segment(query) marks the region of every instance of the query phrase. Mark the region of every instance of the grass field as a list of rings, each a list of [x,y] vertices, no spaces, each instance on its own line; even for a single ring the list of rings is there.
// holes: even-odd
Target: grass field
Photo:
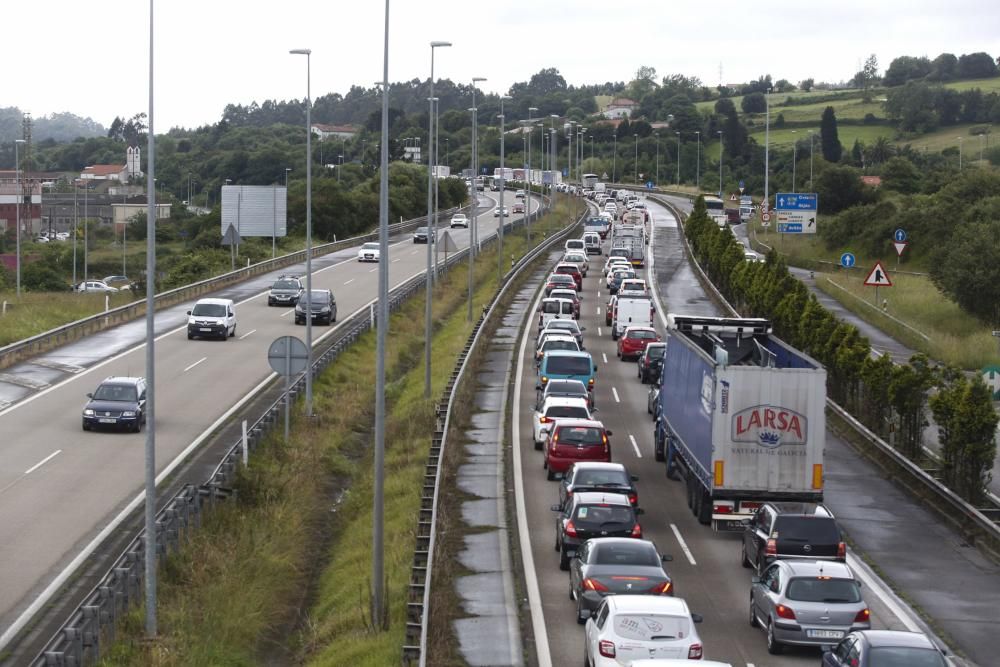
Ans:
[[[289,664],[378,666],[400,664],[404,634],[407,592],[424,468],[434,422],[434,403],[448,379],[473,323],[466,321],[465,269],[461,267],[444,275],[435,292],[434,306],[437,324],[434,338],[432,399],[423,398],[423,298],[412,298],[392,318],[387,364],[386,476],[385,493],[385,560],[389,629],[375,632],[367,622],[371,571],[372,481],[371,460],[375,333],[366,334],[319,377],[314,388],[318,419],[311,423],[296,415],[290,446],[272,436],[252,461],[238,486],[241,503],[228,503],[209,516],[189,544],[163,567],[160,604],[161,638],[153,643],[142,641],[142,610],[132,611],[104,665],[196,665]],[[496,254],[491,245],[478,261],[474,312],[496,289]],[[533,226],[533,236],[556,231],[571,217],[564,201],[551,216]],[[522,231],[505,238],[505,252],[520,256],[527,249]]]
[[[17,300],[14,290],[0,292],[0,302],[7,301],[7,312],[0,316],[0,346],[4,346],[30,337],[59,326],[103,312],[105,308],[105,294],[64,292],[52,293],[22,292],[21,300]],[[109,295],[109,307],[114,308],[134,301],[136,297],[128,291]]]
[[[896,132],[892,127],[883,125],[838,125],[838,137],[845,150],[850,150],[856,138],[867,144],[873,143],[878,137],[884,136],[893,141]],[[795,141],[808,140],[808,132],[811,128],[814,132],[815,151],[819,152],[819,123],[814,127],[784,128],[780,129],[770,128],[770,142],[772,147],[781,147],[790,149]],[[764,144],[765,129],[755,127],[754,131],[750,134],[760,145]]]

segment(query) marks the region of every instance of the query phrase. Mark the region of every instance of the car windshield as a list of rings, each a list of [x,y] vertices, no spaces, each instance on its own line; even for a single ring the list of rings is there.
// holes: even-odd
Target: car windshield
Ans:
[[[655,331],[647,330],[635,330],[628,332],[628,337],[632,339],[646,339],[651,340],[656,339],[657,335]]]
[[[363,244],[362,249],[367,250],[378,250],[379,248],[379,244],[374,242],[370,242],[372,243],[367,243]]]
[[[192,316],[219,317],[224,317],[226,314],[226,306],[221,304],[209,303],[197,303],[192,311]]]
[[[603,444],[602,438],[603,434],[601,429],[596,427],[576,426],[571,427],[567,426],[559,430],[558,437],[558,443],[563,444],[598,445]]]
[[[620,470],[610,470],[606,469],[594,470],[583,469],[577,472],[573,480],[574,487],[587,486],[630,486],[630,481],[624,471]]]
[[[299,289],[299,285],[296,281],[286,280],[279,280],[274,283],[273,289],[278,289],[295,290]]]
[[[581,406],[552,406],[547,409],[546,414],[547,417],[589,419],[590,416],[586,408]]]
[[[416,233],[425,234],[428,232],[428,228],[425,226],[423,227],[419,227],[416,229]]]
[[[643,641],[666,641],[687,639],[691,633],[689,619],[685,617],[659,614],[619,614],[614,617],[613,625],[615,634],[623,639]]]
[[[600,544],[596,547],[595,559],[593,563],[600,565],[615,565],[656,566],[660,565],[660,559],[653,545],[637,541],[633,542],[617,542]]]
[[[797,516],[778,516],[774,529],[780,539],[789,541],[804,542],[814,544],[835,544],[840,542],[840,534],[833,519],[821,517]]]
[[[858,584],[854,580],[846,579],[832,579],[816,577],[801,577],[792,579],[789,583],[786,597],[790,600],[797,601],[827,603],[856,603],[861,601],[861,596]]]
[[[136,387],[132,385],[114,384],[101,384],[94,394],[94,400],[130,402],[135,402],[137,399]]]
[[[592,371],[592,363],[590,359],[586,357],[570,356],[572,357],[556,356],[549,356],[546,365],[545,372],[549,374],[568,375],[590,375]]]

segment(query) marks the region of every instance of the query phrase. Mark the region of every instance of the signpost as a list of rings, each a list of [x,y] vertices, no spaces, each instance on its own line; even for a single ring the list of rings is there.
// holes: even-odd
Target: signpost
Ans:
[[[453,252],[459,249],[450,235],[448,231],[444,231],[439,239],[437,248],[444,251],[445,255],[445,266],[447,266],[448,252]]]
[[[815,193],[777,193],[776,200],[777,226],[779,233],[804,234],[814,234],[816,230],[816,224],[818,197]]]
[[[741,179],[738,184],[738,187],[741,195],[742,195],[745,189],[745,182]]]
[[[877,261],[875,265],[869,273],[864,283],[865,286],[873,286],[876,288],[875,297],[875,305],[878,306],[878,287],[891,287],[892,283],[890,278],[882,265],[881,261]]]
[[[840,265],[845,268],[853,268],[856,262],[855,256],[851,252],[846,252],[841,255],[840,260]]]
[[[297,375],[306,370],[308,356],[306,347],[303,341],[293,336],[282,336],[275,339],[268,348],[268,361],[272,369],[277,373],[285,377],[285,404],[284,437],[287,445],[289,438],[290,404],[290,384],[292,375]]]
[[[893,247],[895,248],[897,255],[897,261],[896,268],[899,269],[899,262],[902,254],[909,244],[905,230],[898,228],[893,232]]]
[[[651,190],[654,188],[654,184],[653,181],[647,181],[646,184],[646,188],[647,190]]]
[[[907,235],[905,231],[901,228],[897,228],[894,233],[893,237],[895,241],[899,242],[903,242],[907,241]]]

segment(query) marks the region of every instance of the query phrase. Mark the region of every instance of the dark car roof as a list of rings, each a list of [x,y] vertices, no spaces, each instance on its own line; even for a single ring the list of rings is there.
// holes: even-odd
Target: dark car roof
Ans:
[[[904,647],[927,648],[937,648],[923,633],[899,631],[878,630],[870,630],[857,632],[864,637],[871,646],[878,647]]]

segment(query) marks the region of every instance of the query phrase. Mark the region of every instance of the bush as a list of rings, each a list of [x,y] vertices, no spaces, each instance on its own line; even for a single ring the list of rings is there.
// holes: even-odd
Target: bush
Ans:
[[[71,288],[66,281],[56,269],[44,262],[38,261],[27,264],[22,267],[22,285],[26,291],[52,292],[67,291]]]

